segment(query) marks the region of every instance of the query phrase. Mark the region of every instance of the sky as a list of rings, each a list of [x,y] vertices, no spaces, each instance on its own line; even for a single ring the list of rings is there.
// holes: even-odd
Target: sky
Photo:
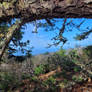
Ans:
[[[30,40],[30,44],[29,47],[33,47],[31,46],[35,47],[32,49],[32,54],[35,55],[36,55],[48,52],[54,52],[59,50],[62,45],[62,42],[60,45],[56,46],[51,46],[50,48],[46,48],[49,46],[47,45],[53,43],[53,41],[51,39],[58,34],[59,30],[55,29],[57,30],[51,30],[48,32],[45,31],[44,28],[40,28],[38,29],[38,33],[32,33],[32,32],[35,28],[35,27],[32,23],[28,23],[28,25],[27,23],[25,29],[21,30],[25,32],[24,36],[23,34],[23,39],[22,39],[23,41]],[[67,27],[66,29],[63,35],[65,36],[63,37],[65,37],[69,40],[65,43],[67,44],[64,44],[63,48],[66,49],[73,48],[77,46],[77,47],[79,46],[83,46],[92,45],[92,34],[90,34],[88,38],[82,41],[77,41],[73,38],[78,34],[79,34],[85,30],[87,26],[88,27],[89,27],[90,30],[92,26],[92,19],[85,19],[81,18],[83,19],[68,19],[67,22],[72,21],[74,22],[72,23],[78,24],[83,21],[84,21],[84,22],[81,27],[80,27],[82,31],[79,31],[72,26],[69,28],[73,30],[74,31],[68,31]],[[63,22],[62,20],[64,19],[56,19],[57,21],[55,24],[56,27],[61,28]],[[44,22],[44,20],[40,20],[43,22]],[[49,30],[49,27],[48,28]]]

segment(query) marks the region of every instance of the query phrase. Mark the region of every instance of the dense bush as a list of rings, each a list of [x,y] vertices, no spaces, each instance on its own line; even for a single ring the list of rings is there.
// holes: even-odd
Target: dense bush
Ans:
[[[18,86],[20,82],[18,79],[18,78],[15,74],[7,72],[4,72],[0,73],[0,89],[5,90],[5,92],[8,92],[6,91],[12,89],[10,88],[18,87]]]
[[[66,56],[66,51],[65,50],[61,48],[57,53],[56,51],[57,54],[63,57],[64,56]]]
[[[22,83],[23,85],[25,84],[21,82],[24,81],[28,81],[34,85],[30,85],[33,87],[33,91],[31,90],[33,92],[37,92],[41,89],[42,89],[41,92],[56,92],[57,86],[55,85],[59,85],[59,84],[63,86],[68,84],[71,81],[79,83],[82,81],[83,81],[83,77],[81,75],[83,74],[82,71],[81,63],[84,64],[85,64],[84,61],[90,60],[91,62],[92,56],[91,58],[92,54],[92,47],[90,46],[89,46],[83,49],[81,55],[80,52],[79,54],[77,49],[73,49],[66,54],[67,52],[65,50],[61,49],[57,52],[52,55],[47,55],[48,53],[45,54],[50,57],[47,58],[47,63],[45,63],[43,64],[39,62],[39,64],[37,64],[35,68],[31,67],[31,65],[33,66],[30,60],[31,59],[28,59],[24,62],[18,63],[17,61],[13,68],[12,67],[10,71],[2,72],[0,74],[0,89],[2,89],[6,91],[9,90],[7,91],[18,88]],[[57,72],[54,73],[56,74],[49,76],[51,77],[48,77],[42,81],[38,78],[41,74],[45,75],[47,73],[48,75],[48,71],[50,73],[52,71],[56,70],[58,66],[60,67],[61,71]],[[90,69],[92,69],[91,64],[90,62]],[[56,80],[58,79],[62,79],[60,81]],[[29,87],[28,92],[30,92],[30,88]],[[89,65],[88,68],[86,69],[89,69]],[[28,86],[31,84],[26,85]],[[84,76],[86,74],[82,75]],[[45,91],[42,90],[45,89]],[[32,69],[32,73],[31,71]],[[80,65],[77,65],[78,64]]]
[[[37,75],[43,74],[45,71],[45,66],[44,65],[40,65],[34,69],[34,74]]]
[[[78,53],[76,49],[71,50],[68,54],[69,58],[75,60],[79,59],[79,57]]]
[[[83,49],[83,54],[85,58],[87,58],[89,59],[87,60],[92,59],[92,46],[87,46],[87,47]]]
[[[56,79],[52,76],[50,77],[46,80],[42,82],[42,84],[43,86],[48,88],[46,92],[56,92]]]

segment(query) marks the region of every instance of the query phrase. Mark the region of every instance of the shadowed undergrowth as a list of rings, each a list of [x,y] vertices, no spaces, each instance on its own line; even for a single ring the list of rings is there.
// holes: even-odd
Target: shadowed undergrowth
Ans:
[[[77,91],[75,90],[79,90],[79,85],[81,89],[81,86],[86,85],[83,83],[90,84],[88,83],[89,81],[91,85],[92,72],[91,74],[92,67],[91,64],[92,64],[91,53],[91,47],[83,48],[83,50],[79,48],[80,49],[75,49],[68,51],[68,54],[65,50],[61,49],[61,50],[57,52],[52,54],[48,54],[45,59],[45,54],[43,59],[41,54],[41,56],[43,62],[41,61],[39,64],[31,60],[35,60],[35,55],[32,59],[30,58],[29,58],[24,61],[19,63],[17,62],[8,62],[8,64],[4,63],[3,64],[1,64],[0,71],[0,89],[4,91],[5,92],[38,92],[40,89],[40,92],[85,92],[83,91]],[[38,56],[36,56],[36,58],[39,57],[40,58],[40,55]],[[39,59],[37,60],[41,60],[41,59]],[[89,86],[88,90],[90,88]]]

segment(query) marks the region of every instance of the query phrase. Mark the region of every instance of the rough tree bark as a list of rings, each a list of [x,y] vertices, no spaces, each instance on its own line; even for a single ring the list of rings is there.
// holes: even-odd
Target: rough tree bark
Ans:
[[[20,18],[25,19],[25,22],[27,22],[40,19],[51,18],[64,18],[66,16],[70,18],[81,18],[83,17],[88,18],[92,18],[92,0],[9,0],[9,2],[4,2],[4,0],[1,4],[0,2],[0,22],[10,20],[8,19],[15,18]],[[10,2],[12,1],[17,1],[15,2]]]
[[[23,23],[19,24],[21,23],[17,24],[15,22],[15,27],[16,25],[19,26],[14,29],[13,30],[11,26],[10,29],[11,30],[9,34],[10,34],[8,38],[7,40],[7,36],[6,37],[7,41],[6,39],[4,42],[2,49],[0,53],[0,58],[1,58],[4,52],[6,47],[9,43],[12,37],[14,32],[15,32],[15,30],[22,26],[22,24],[36,20],[42,19],[53,18],[66,18],[64,17],[71,18],[92,18],[92,0],[0,0],[0,23],[2,23],[4,21],[8,21],[14,18],[18,18],[23,20]]]
[[[19,30],[21,26],[22,26],[24,22],[21,20],[20,21],[16,21],[16,23],[11,26],[8,30],[8,34],[7,32],[5,39],[1,42],[3,43],[0,42],[0,46],[3,48],[0,50],[0,59],[1,59],[5,51],[5,50],[7,47],[12,38],[14,33]]]

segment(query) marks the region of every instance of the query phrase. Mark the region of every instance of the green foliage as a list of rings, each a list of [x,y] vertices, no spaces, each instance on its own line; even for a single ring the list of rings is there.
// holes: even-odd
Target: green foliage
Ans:
[[[48,58],[48,70],[51,71],[57,69],[58,66],[61,65],[62,62],[67,60],[64,60],[67,58],[64,57],[59,55],[59,54],[56,53],[54,54]]]
[[[0,82],[0,89],[5,90],[9,90],[10,87],[15,87],[16,85],[16,88],[19,84],[19,82],[17,78],[14,74],[8,73],[4,72],[6,73],[1,73],[0,76],[1,81]]]
[[[90,58],[92,58],[92,46],[88,46],[82,51]]]
[[[34,76],[30,79],[35,82],[37,81],[37,77],[35,76]]]
[[[45,85],[46,86],[55,84],[56,82],[55,78],[51,76],[51,78],[50,76],[47,80],[43,81],[43,85]]]
[[[76,60],[80,57],[79,56],[77,52],[78,51],[74,49],[70,51],[68,55],[69,55],[70,59]]]
[[[61,73],[61,74],[65,79],[67,76],[66,71],[67,73],[67,71],[63,69]]]
[[[44,67],[45,69],[44,65],[40,65],[34,69],[34,73],[35,75],[39,75],[44,73]]]
[[[65,50],[61,48],[57,53],[58,55],[62,56],[66,56],[65,53],[67,52]]]
[[[22,75],[22,79],[30,79],[32,77],[30,76],[32,75],[23,73]]]
[[[78,72],[82,69],[80,67],[76,66],[75,65],[74,70],[76,72]]]
[[[68,71],[72,71],[75,66],[75,64],[71,61],[66,61],[62,63],[62,66],[63,70]]]
[[[78,82],[82,82],[83,80],[84,79],[80,76],[78,76],[74,75],[72,78],[73,81]]]
[[[77,80],[77,78],[78,77],[74,76],[72,78],[73,81]]]
[[[50,84],[55,84],[56,81],[55,78],[51,76],[51,77],[48,78],[47,82],[50,86]]]
[[[66,79],[65,78],[63,82],[66,84],[68,83],[68,80]]]
[[[52,76],[50,77],[46,80],[42,82],[42,85],[49,88],[48,89],[46,92],[52,92],[50,91],[55,92],[57,91],[55,91],[56,89],[56,85],[55,87],[56,81],[56,79]]]

